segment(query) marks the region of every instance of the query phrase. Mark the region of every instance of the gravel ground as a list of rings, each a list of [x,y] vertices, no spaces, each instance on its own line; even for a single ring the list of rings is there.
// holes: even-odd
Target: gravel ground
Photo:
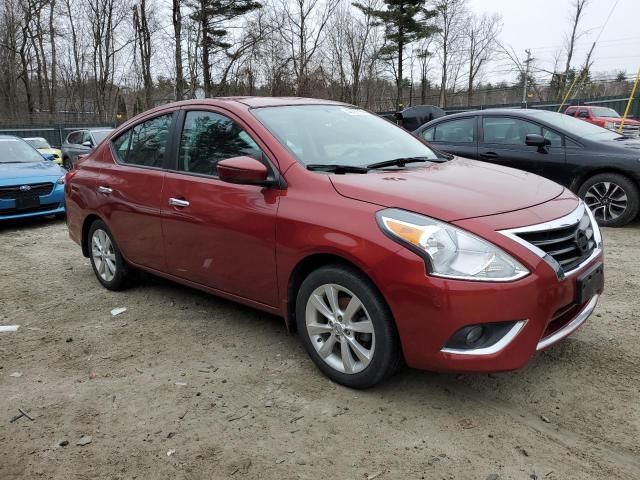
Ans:
[[[77,246],[68,238],[64,221],[40,220],[0,226],[0,325],[21,324],[17,333],[0,333],[0,479],[208,479],[227,478],[302,479],[640,479],[640,327],[640,257],[638,251],[639,225],[604,232],[607,252],[606,290],[593,317],[571,337],[536,357],[522,371],[492,375],[444,375],[407,369],[378,388],[358,392],[332,384],[316,370],[295,336],[287,335],[281,319],[156,278],[146,278],[135,288],[117,294],[101,288]],[[21,407],[35,420],[21,418],[11,423]],[[126,312],[112,318],[110,309],[126,306]]]

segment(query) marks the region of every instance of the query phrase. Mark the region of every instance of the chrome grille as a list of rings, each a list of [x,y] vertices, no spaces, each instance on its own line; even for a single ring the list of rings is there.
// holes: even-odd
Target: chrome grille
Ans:
[[[0,187],[0,199],[13,199],[36,196],[44,196],[50,194],[53,189],[53,183],[38,183],[36,184],[5,186]],[[24,189],[23,187],[28,187],[28,189]]]
[[[517,236],[549,255],[567,272],[578,266],[592,254],[597,245],[594,230],[589,216],[585,210],[582,217],[574,224],[551,229],[521,232],[514,232]]]

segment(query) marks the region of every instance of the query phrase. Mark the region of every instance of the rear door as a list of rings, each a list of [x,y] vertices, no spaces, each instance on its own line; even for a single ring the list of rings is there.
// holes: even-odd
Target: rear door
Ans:
[[[567,172],[564,140],[562,135],[537,123],[519,118],[507,116],[482,116],[480,124],[480,141],[478,145],[478,155],[481,160],[527,171],[550,179],[567,186],[570,180]],[[527,134],[535,134],[542,135],[551,142],[551,145],[544,147],[527,146],[525,141]]]
[[[436,148],[449,153],[460,156],[473,159],[477,158],[477,127],[476,116],[469,116],[440,122],[424,130],[420,134],[422,137]]]
[[[217,175],[217,163],[223,159],[247,155],[264,162],[271,168],[271,162],[266,160],[265,148],[240,119],[220,110],[190,110],[183,113],[183,126],[179,140],[178,161],[173,171],[167,172],[161,205],[165,245],[169,273],[194,282],[271,306],[277,305],[276,263],[275,258],[275,229],[280,190],[251,185],[239,185],[222,182]]]
[[[170,135],[174,113],[165,113],[144,120],[121,134],[111,142],[111,152],[114,162],[107,162],[102,170],[98,184],[98,190],[102,200],[99,210],[101,217],[105,219],[126,259],[133,263],[160,271],[166,271],[162,233],[160,205],[165,174],[165,162],[169,161],[171,149]]]

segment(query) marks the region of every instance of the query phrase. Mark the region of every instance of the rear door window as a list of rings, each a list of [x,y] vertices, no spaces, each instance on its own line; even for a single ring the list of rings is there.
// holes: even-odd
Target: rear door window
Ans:
[[[475,143],[475,117],[469,117],[443,122],[435,126],[435,130],[430,141],[446,143]],[[426,136],[425,140],[429,140]]]
[[[576,115],[580,118],[587,118],[589,117],[589,113],[587,109],[586,108],[582,108],[578,110],[578,115]]]
[[[120,162],[128,164],[149,167],[162,168],[164,164],[173,114],[167,114],[145,121],[126,131],[117,137],[112,143],[117,158]]]

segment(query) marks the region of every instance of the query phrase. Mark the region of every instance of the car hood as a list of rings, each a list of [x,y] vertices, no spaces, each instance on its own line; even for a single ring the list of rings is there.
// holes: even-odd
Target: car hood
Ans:
[[[361,174],[329,175],[336,191],[343,196],[387,207],[399,208],[427,215],[447,222],[508,212],[523,209],[549,201],[559,196],[565,190],[562,186],[533,174],[487,163],[460,158],[451,161],[423,166]]]
[[[618,117],[593,117],[594,120],[612,122],[618,124],[622,122],[622,118]],[[640,121],[638,121],[633,119],[629,119],[627,118],[624,122],[625,125],[631,125],[635,126],[636,125],[640,125]]]
[[[4,163],[0,162],[0,184],[8,184],[15,180],[26,180],[30,182],[35,182],[41,179],[41,181],[54,180],[65,174],[65,170],[58,165],[44,159],[42,162],[24,163]]]

